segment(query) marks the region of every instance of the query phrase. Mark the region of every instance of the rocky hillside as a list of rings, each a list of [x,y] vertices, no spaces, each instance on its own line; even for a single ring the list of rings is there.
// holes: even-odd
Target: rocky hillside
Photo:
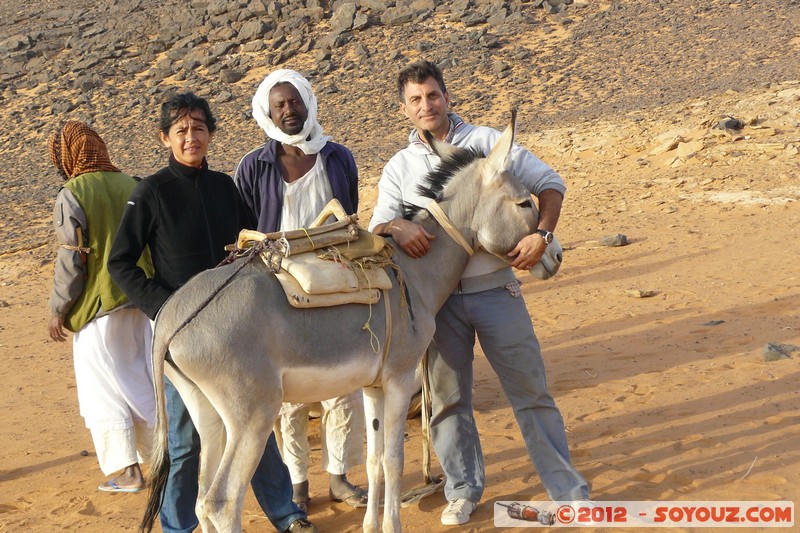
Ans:
[[[501,126],[510,107],[519,106],[522,133],[558,126],[585,128],[590,120],[626,115],[644,121],[664,112],[665,106],[728,91],[745,91],[798,78],[800,59],[800,2],[793,0],[457,0],[449,3],[426,0],[382,0],[176,1],[123,0],[90,6],[73,0],[25,2],[2,0],[0,59],[0,116],[4,125],[0,149],[3,159],[0,217],[4,236],[0,254],[41,246],[49,237],[49,208],[60,182],[48,165],[45,142],[48,133],[62,120],[76,118],[91,122],[108,141],[114,161],[127,172],[145,176],[164,164],[165,154],[155,139],[158,104],[172,91],[192,90],[209,98],[222,123],[212,155],[215,167],[231,172],[240,156],[262,139],[250,112],[250,100],[257,84],[271,69],[288,66],[309,76],[320,98],[320,120],[326,131],[355,151],[365,189],[373,188],[385,160],[404,143],[406,124],[395,108],[394,73],[411,60],[428,57],[445,68],[456,111],[473,120]]]

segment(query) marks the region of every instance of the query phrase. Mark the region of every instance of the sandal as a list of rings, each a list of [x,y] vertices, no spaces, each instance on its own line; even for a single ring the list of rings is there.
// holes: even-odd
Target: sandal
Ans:
[[[103,484],[98,486],[97,490],[102,492],[117,493],[137,493],[142,491],[144,487],[125,487],[117,485],[113,480],[109,480]]]
[[[362,508],[367,506],[367,501],[368,493],[359,487],[354,486],[353,489],[347,492],[336,495],[329,489],[329,496],[332,501],[337,502],[342,502],[354,508]]]
[[[310,497],[306,499],[305,500],[292,498],[292,502],[296,504],[299,509],[305,514],[308,515],[308,505],[310,501]]]

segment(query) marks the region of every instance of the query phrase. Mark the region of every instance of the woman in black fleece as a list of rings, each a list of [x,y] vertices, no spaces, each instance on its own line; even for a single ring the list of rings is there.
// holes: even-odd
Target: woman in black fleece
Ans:
[[[206,156],[217,125],[207,101],[191,93],[179,94],[162,105],[160,138],[170,153],[168,166],[141,181],[133,192],[124,211],[108,262],[108,268],[114,280],[130,299],[152,319],[169,296],[196,274],[219,264],[226,256],[225,245],[236,241],[239,230],[247,225],[241,199],[230,176],[209,169]],[[200,441],[187,410],[175,387],[165,378],[169,432],[170,471],[159,516],[164,532],[192,531],[199,524],[194,510],[197,497]],[[292,501],[292,487],[288,472],[279,455],[274,436],[270,435],[264,455],[252,480],[255,495],[270,520],[279,531],[317,531]],[[155,274],[150,280],[136,264],[146,246],[150,248]]]

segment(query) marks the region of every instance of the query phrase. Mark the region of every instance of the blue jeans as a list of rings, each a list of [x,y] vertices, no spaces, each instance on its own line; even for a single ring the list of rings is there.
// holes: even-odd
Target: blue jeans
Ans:
[[[172,383],[164,377],[168,423],[168,438],[170,461],[170,469],[160,513],[160,520],[164,533],[191,533],[200,523],[194,511],[198,495],[198,483],[200,440],[183,401]],[[288,471],[279,454],[274,434],[270,434],[263,456],[251,481],[252,488],[258,502],[268,518],[278,531],[285,531],[295,520],[307,517],[292,501],[293,491]]]
[[[544,363],[528,312],[521,296],[514,296],[503,286],[475,293],[451,295],[437,315],[435,334],[428,357],[432,397],[431,433],[434,449],[446,476],[445,495],[447,499],[464,498],[477,502],[481,499],[485,484],[485,473],[482,450],[472,408],[473,364],[476,333],[487,359],[498,377],[515,415],[528,452],[551,499],[566,501],[588,499],[589,489],[585,480],[571,465],[563,419],[547,388]]]

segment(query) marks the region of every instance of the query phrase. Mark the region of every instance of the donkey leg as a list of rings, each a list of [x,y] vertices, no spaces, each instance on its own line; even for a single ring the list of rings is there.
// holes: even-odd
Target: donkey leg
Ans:
[[[197,422],[195,423],[201,442],[200,465],[198,484],[198,500],[196,508],[197,515],[204,533],[210,533],[218,531],[204,509],[204,503],[210,486],[217,474],[220,462],[226,446],[226,433],[223,421],[206,397],[199,394],[197,400],[202,406],[196,418],[192,415]]]
[[[384,414],[384,391],[379,388],[363,388],[364,400],[365,418],[367,429],[367,453],[366,468],[368,480],[368,496],[367,507],[363,523],[363,531],[367,533],[377,533],[379,529],[379,510],[383,472],[384,432],[383,424]]]
[[[206,533],[216,533],[216,529],[204,511],[203,504],[208,488],[216,474],[225,445],[225,428],[219,415],[208,399],[199,388],[182,374],[167,366],[165,372],[181,396],[198,433],[202,444],[201,448],[198,481],[198,495],[195,510],[202,529]]]
[[[406,416],[413,391],[413,372],[408,379],[385,381],[384,386],[385,401],[384,409],[385,453],[383,458],[385,477],[385,500],[384,505],[383,528],[384,533],[397,533],[401,532],[400,511],[402,491],[401,484],[404,462],[404,435],[406,424]]]
[[[242,531],[241,518],[245,494],[249,483],[253,476],[264,452],[277,412],[277,406],[262,406],[249,404],[241,398],[231,399],[232,394],[225,394],[223,398],[211,400],[218,409],[226,430],[227,440],[216,474],[211,483],[203,503],[205,512],[219,531],[237,533]]]

